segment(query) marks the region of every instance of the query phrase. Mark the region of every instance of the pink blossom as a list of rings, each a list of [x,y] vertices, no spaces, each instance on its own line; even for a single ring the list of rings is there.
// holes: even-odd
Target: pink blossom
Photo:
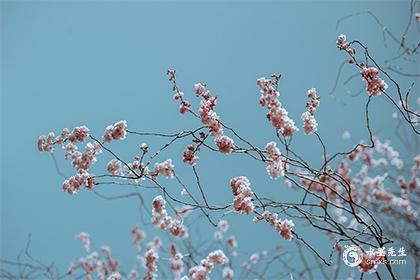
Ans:
[[[107,279],[107,275],[109,274],[109,270],[106,263],[104,261],[100,260],[98,260],[96,264],[96,272],[99,278],[100,279],[102,280]]]
[[[227,238],[226,242],[229,248],[230,247],[232,249],[236,248],[237,246],[237,242],[234,236],[231,236]]]
[[[120,273],[119,272],[115,272],[111,274],[107,279],[108,280],[123,280],[123,279]]]
[[[399,157],[399,152],[394,149],[391,145],[390,141],[381,142],[378,138],[374,138],[375,145],[375,149],[377,152],[382,154],[388,158],[393,166],[400,170],[403,168],[403,162]]]
[[[183,239],[188,237],[188,232],[186,227],[178,220],[174,219],[168,215],[165,205],[166,203],[162,196],[158,196],[153,199],[152,204],[153,208],[152,209],[152,218],[151,220],[153,225],[159,226],[163,230],[169,231],[172,235],[178,238]]]
[[[173,273],[174,277],[174,279],[180,279],[180,275],[184,270],[184,265],[183,258],[182,254],[178,253],[175,244],[171,244],[170,249],[171,257],[171,261],[170,268]]]
[[[303,113],[301,117],[303,121],[303,125],[304,133],[307,134],[311,134],[316,132],[317,130],[318,124],[314,116],[317,107],[319,106],[320,102],[315,88],[312,88],[308,90],[307,95],[310,99],[310,102],[306,103],[306,105],[307,111]]]
[[[96,155],[102,153],[101,147],[99,143],[97,142],[92,143],[87,143],[86,145],[85,152],[81,153],[77,151],[71,154],[72,162],[72,164],[76,169],[81,170],[88,170],[90,166],[96,162]]]
[[[213,270],[215,266],[219,265],[223,265],[229,261],[225,254],[220,250],[216,250],[208,255],[205,259],[202,260],[199,266],[195,266],[191,268],[190,269],[188,273],[192,280],[205,280],[209,279],[208,277],[208,273],[209,273]]]
[[[112,159],[107,165],[107,170],[110,174],[115,175],[120,175],[121,173],[121,165],[120,161],[116,159]]]
[[[288,113],[282,106],[278,99],[279,93],[274,87],[279,80],[272,80],[263,78],[257,79],[257,85],[259,86],[261,94],[260,100],[260,104],[268,109],[270,111],[267,115],[268,120],[270,120],[273,126],[286,137],[291,136],[299,129],[295,125],[293,120],[288,117]]]
[[[226,280],[233,280],[234,272],[231,268],[227,267],[225,267],[222,272],[223,279]]]
[[[222,232],[226,232],[229,228],[229,223],[225,220],[221,220],[218,222],[218,226],[219,228]]]
[[[85,171],[80,171],[75,175],[64,181],[62,187],[63,191],[64,191],[70,194],[76,194],[83,185],[87,188],[85,189],[91,189],[95,183],[94,176]]]
[[[174,166],[171,159],[167,159],[167,160],[161,163],[156,163],[155,166],[155,173],[158,174],[159,174],[167,178],[173,178],[173,172]]]
[[[272,179],[276,179],[281,176],[284,176],[284,164],[281,158],[281,154],[279,149],[277,148],[277,144],[274,142],[270,142],[266,145],[265,149],[268,153],[269,154],[268,158],[266,162],[267,166],[267,172],[270,176]]]
[[[374,96],[381,95],[381,93],[386,91],[385,90],[389,87],[388,86],[382,79],[378,77],[380,71],[376,68],[372,67],[366,68],[368,67],[363,67],[360,73],[363,79],[366,83],[367,85],[366,90],[369,95]]]
[[[147,270],[147,272],[143,279],[144,280],[153,280],[157,278],[157,273],[156,275],[157,269],[157,262],[159,258],[159,257],[156,251],[152,249],[149,249],[145,254],[144,258],[143,265]]]
[[[250,257],[250,262],[253,264],[255,264],[259,261],[260,257],[259,255],[254,253],[254,255],[253,253]]]
[[[233,150],[234,143],[232,139],[225,135],[222,135],[215,138],[215,143],[217,146],[220,152],[227,154],[231,153]]]
[[[264,220],[268,222],[284,239],[289,241],[293,239],[292,233],[292,229],[293,231],[294,224],[292,220],[288,220],[286,219],[283,221],[279,219],[277,214],[276,213],[272,213],[266,209],[260,217],[256,217],[254,218],[254,222],[258,222],[262,220]]]
[[[64,128],[61,133],[60,135],[55,138],[55,143],[58,144],[62,144],[69,138],[70,134],[70,132],[68,128]]]
[[[75,127],[72,132],[68,139],[71,142],[84,142],[90,134],[90,129],[85,126],[81,126],[79,127]]]
[[[214,235],[215,240],[220,241],[218,240],[222,240],[223,236],[223,232],[221,231],[216,231],[215,230]]]
[[[197,96],[202,95],[205,90],[206,89],[204,84],[200,83],[198,83],[194,85],[194,89]]]
[[[222,126],[220,122],[219,117],[214,110],[214,109],[217,104],[216,98],[211,96],[208,100],[204,99],[200,102],[199,113],[200,118],[202,123],[207,126],[210,130],[210,134],[214,136],[219,135],[223,133]]]
[[[381,256],[377,254],[370,255],[370,256],[364,253],[362,253],[361,256],[358,257],[361,258],[361,261],[358,267],[361,272],[370,274],[375,272],[377,268],[378,262],[381,262],[384,258],[384,256]]]
[[[141,249],[141,243],[146,237],[146,233],[140,229],[138,225],[135,225],[131,231],[131,233],[133,241],[134,246],[137,252],[139,252]]]
[[[91,246],[90,238],[89,234],[85,233],[86,232],[82,232],[77,235],[77,239],[79,239],[82,243],[86,252],[89,252],[90,250],[90,244]]]
[[[179,91],[177,92],[175,92],[174,96],[173,94],[173,99],[176,100],[182,100],[184,95],[184,93]]]
[[[338,37],[337,41],[336,42],[337,47],[341,50],[345,50],[348,49],[349,45],[346,41],[346,35],[342,34],[341,33]]]
[[[37,146],[39,151],[51,152],[53,151],[54,141],[55,136],[53,132],[50,132],[46,138],[44,135],[43,135],[38,138]]]
[[[126,138],[126,132],[127,124],[125,120],[123,120],[118,122],[113,125],[110,125],[106,127],[103,137],[104,142],[110,142],[113,140],[122,140]]]
[[[119,262],[115,259],[112,257],[111,253],[111,249],[107,246],[102,246],[101,249],[102,254],[104,255],[107,262],[108,267],[109,267],[112,272],[117,272],[119,264]]]
[[[195,266],[191,268],[190,267],[188,274],[191,278],[191,280],[207,280],[209,279],[207,275],[207,270],[202,266]]]
[[[187,146],[188,147],[184,150],[183,157],[183,162],[187,163],[193,166],[196,164],[199,158],[199,157],[195,155],[195,149],[194,145],[191,144]]]
[[[191,111],[191,104],[187,101],[182,101],[180,104],[179,111],[181,115],[184,115],[186,112]]]
[[[127,278],[129,280],[136,280],[138,276],[138,272],[137,271],[133,269],[134,270],[132,270],[128,273]]]
[[[213,263],[215,265],[219,265],[224,264],[228,262],[228,259],[224,253],[220,250],[216,250],[208,255],[207,258],[208,261]]]
[[[248,179],[243,176],[233,178],[230,182],[234,198],[233,206],[236,211],[240,213],[248,214],[254,210],[254,205],[252,201],[252,197],[253,193],[250,187],[250,183]]]
[[[90,131],[86,126],[81,126],[74,128],[71,134],[67,128],[64,128],[59,136],[55,137],[54,132],[50,132],[47,137],[43,135],[38,138],[37,146],[39,151],[52,152],[54,144],[62,144],[67,140],[72,143],[80,142],[84,142],[89,135]]]
[[[64,158],[67,159],[71,158],[74,153],[76,152],[78,148],[73,142],[69,142],[65,147],[65,151]]]
[[[286,220],[288,219],[281,221],[278,228],[275,229],[282,235],[282,237],[286,240],[290,240],[293,238],[292,234],[292,230],[294,226],[294,224],[292,220]]]
[[[303,127],[305,134],[311,134],[317,131],[318,124],[314,116],[315,115],[312,115],[308,112],[304,112],[301,117],[303,121]]]

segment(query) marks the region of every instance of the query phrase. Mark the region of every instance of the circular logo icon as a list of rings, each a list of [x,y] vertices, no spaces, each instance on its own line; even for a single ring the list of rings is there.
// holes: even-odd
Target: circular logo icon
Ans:
[[[343,253],[343,260],[346,265],[350,267],[354,267],[358,266],[361,262],[362,260],[361,255],[362,251],[361,250],[358,246],[352,245],[350,246],[346,246],[346,248]]]

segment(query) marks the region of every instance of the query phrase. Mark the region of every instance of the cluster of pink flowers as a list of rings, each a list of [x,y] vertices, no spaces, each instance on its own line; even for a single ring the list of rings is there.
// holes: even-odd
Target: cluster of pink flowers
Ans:
[[[152,178],[154,179],[159,175],[161,175],[167,178],[173,178],[173,172],[174,166],[171,159],[168,159],[161,163],[156,163],[155,166],[154,172],[151,173]]]
[[[248,270],[250,269],[252,265],[256,265],[262,258],[266,257],[268,253],[265,250],[260,253],[255,253],[251,254],[248,261],[243,262],[241,266],[242,266],[243,269]]]
[[[417,186],[419,180],[417,174],[420,163],[420,156],[418,159],[418,164],[415,158],[412,170],[412,175],[408,184],[402,175],[395,179],[390,179],[394,176],[387,173],[383,173],[383,168],[389,164],[394,167],[397,174],[400,174],[404,166],[403,162],[399,156],[399,152],[392,147],[389,141],[381,142],[376,136],[373,139],[375,145],[375,149],[367,149],[360,146],[348,155],[348,159],[352,162],[356,161],[361,158],[363,161],[361,166],[357,173],[355,178],[349,178],[350,168],[346,163],[342,162],[340,164],[339,172],[351,186],[360,185],[357,192],[352,193],[354,199],[360,200],[371,203],[376,202],[382,212],[389,212],[393,213],[397,211],[411,221],[417,219],[418,213],[411,205],[409,198],[409,192]],[[385,179],[395,180],[396,184],[400,186],[400,195],[392,190],[385,187],[384,183]],[[373,176],[369,176],[369,172],[375,172],[380,171],[382,175]],[[336,187],[335,182],[325,182],[335,189]],[[386,157],[375,158],[377,155]],[[379,168],[376,170],[372,168],[377,167]],[[393,169],[388,169],[389,173]]]
[[[47,137],[45,135],[41,135],[38,139],[37,146],[39,151],[42,151],[49,152],[53,151],[53,147],[55,143],[55,134],[52,132],[50,132]]]
[[[187,146],[188,147],[184,150],[183,157],[183,162],[187,163],[193,166],[196,165],[197,161],[198,161],[199,157],[195,155],[195,148],[193,144],[191,144]]]
[[[340,34],[336,42],[337,47],[341,50],[343,50],[347,52],[348,54],[353,55],[355,54],[355,50],[351,48],[349,48],[350,45],[351,44],[346,41],[346,35],[342,34]]]
[[[103,257],[102,259],[96,251],[85,257],[77,260],[71,265],[68,271],[68,275],[74,275],[77,269],[81,268],[84,272],[86,280],[93,280],[95,271],[98,278],[102,280],[109,279],[122,279],[120,278],[111,278],[118,274],[118,261],[111,256],[111,252],[108,246],[102,246],[101,251]]]
[[[360,73],[363,79],[366,83],[366,89],[367,93],[371,96],[375,96],[379,95],[387,89],[388,87],[384,80],[377,76],[380,74],[378,69],[374,67],[367,67],[362,64]],[[355,56],[355,50],[349,47],[350,43],[346,42],[346,35],[340,34],[336,42],[337,46],[340,50],[344,50],[353,57],[349,61],[349,63],[355,63],[354,54]]]
[[[197,96],[201,96],[203,98],[200,102],[199,111],[199,115],[202,123],[208,127],[212,136],[221,135],[223,131],[219,116],[217,114],[214,110],[217,104],[217,98],[211,95],[210,91],[206,90],[204,86],[201,83],[196,85],[195,86]]]
[[[161,248],[162,244],[162,243],[161,239],[157,236],[155,236],[152,241],[147,242],[146,247],[146,251],[151,249],[155,249],[153,250],[157,251]]]
[[[146,233],[140,229],[138,225],[135,225],[131,231],[132,238],[133,240],[133,244],[137,252],[139,252],[141,249],[141,244],[144,239],[145,241],[146,235]]]
[[[410,190],[416,189],[419,184],[420,184],[420,180],[418,175],[420,172],[420,155],[417,155],[414,159],[414,163],[412,167],[411,168],[411,177],[409,183],[405,182],[404,178],[402,178],[400,177],[398,181],[399,184],[401,189],[406,189],[404,190],[412,189]]]
[[[107,171],[112,175],[121,175],[121,163],[120,161],[116,159],[112,159],[112,160],[108,162],[107,167]]]
[[[102,152],[100,144],[97,142],[92,143],[87,143],[85,149],[86,150],[82,153],[74,149],[72,153],[70,153],[70,151],[66,149],[66,155],[70,156],[72,159],[72,164],[78,171],[83,170],[87,171],[90,167],[90,166],[96,162],[96,155],[100,154]],[[72,143],[68,144],[72,146]]]
[[[167,72],[167,74],[169,77],[169,82],[170,80],[173,84],[173,89],[174,93],[173,98],[175,100],[179,100],[180,102],[179,111],[181,115],[183,115],[187,112],[191,111],[191,104],[187,101],[183,99],[184,93],[180,91],[179,90],[176,84],[176,70],[169,69]]]
[[[37,147],[38,146],[38,151],[52,152],[55,144],[64,144],[64,142],[68,141],[74,145],[77,141],[82,143],[86,140],[89,135],[90,131],[86,126],[81,126],[79,127],[75,127],[71,134],[68,128],[64,128],[59,136],[55,137],[54,132],[50,132],[47,137],[42,134],[38,139]]]
[[[226,240],[226,243],[230,249],[234,250],[238,245],[236,240],[234,236],[233,235],[229,236]],[[233,252],[233,256],[234,255],[237,253]]]
[[[234,145],[234,141],[230,138],[224,134],[222,126],[219,117],[214,110],[217,104],[217,98],[211,95],[211,91],[207,90],[205,85],[201,83],[197,83],[194,87],[196,95],[204,98],[200,101],[199,114],[202,123],[207,126],[210,130],[210,134],[216,137],[215,142],[220,152],[227,154],[231,153],[233,149]]]
[[[92,275],[97,269],[97,265],[98,259],[99,257],[97,252],[93,252],[93,253],[89,255],[84,258],[81,258],[77,260],[72,264],[71,265],[67,273],[70,275],[74,275],[76,271],[78,268],[82,268],[84,270],[85,274],[85,279],[88,280],[93,280],[93,275]]]
[[[223,270],[222,272],[222,276],[224,280],[233,280],[234,275],[234,271],[229,267],[227,265]]]
[[[177,248],[176,248],[175,244],[171,244],[170,249],[171,257],[171,261],[170,268],[173,273],[174,277],[174,279],[180,279],[181,274],[184,270],[184,263],[182,259],[183,259],[183,255],[181,253],[177,252]]]
[[[121,120],[113,125],[110,125],[106,127],[103,137],[103,141],[106,142],[110,142],[113,140],[122,140],[126,138],[126,132],[127,124],[125,120]]]
[[[77,174],[64,181],[62,187],[64,191],[70,194],[76,194],[83,184],[89,190],[94,186],[95,182],[93,174],[89,174],[88,170],[92,164],[96,163],[96,155],[101,153],[101,145],[97,142],[93,143],[87,143],[84,153],[77,151],[77,147],[71,141],[66,147],[66,152],[65,156],[68,158],[72,158],[72,164],[77,170]]]
[[[76,143],[79,142],[83,143],[89,136],[90,130],[85,126],[78,127],[75,127],[71,133],[68,128],[64,128],[59,136],[55,137],[54,133],[50,132],[47,137],[41,135],[38,140],[38,150],[41,151],[52,152],[54,149],[54,145],[59,144],[64,145],[64,143],[68,141],[67,145],[64,147],[65,151],[64,155],[65,159],[72,159],[72,165],[76,168],[77,172],[76,175],[72,176],[63,182],[62,187],[63,191],[72,194],[77,193],[81,186],[85,186],[87,189],[91,189],[95,185],[94,175],[88,172],[90,166],[96,162],[96,156],[102,152],[100,144],[97,142],[91,143],[87,143],[83,153],[79,152]]]
[[[381,207],[381,211],[386,212],[392,212],[397,209],[401,209],[403,214],[410,220],[415,220],[418,214],[416,210],[413,209],[407,195],[408,194],[407,189],[401,189],[401,196],[396,195],[391,191],[385,188],[384,181],[389,175],[386,173],[382,176],[369,177],[366,173],[358,172],[362,179],[361,184],[363,188],[361,194],[361,199],[370,202],[374,200],[382,202]],[[400,183],[401,177],[397,180],[397,184]]]
[[[248,179],[243,176],[239,176],[231,179],[230,183],[234,197],[233,207],[237,212],[241,213],[248,214],[253,211],[255,207],[252,201],[252,197],[253,193],[250,187],[250,183]]]
[[[229,228],[229,223],[225,220],[220,220],[217,226],[218,228],[219,229],[214,232],[214,237],[217,241],[221,241],[224,237],[224,236],[227,232]],[[237,254],[237,252],[235,250],[237,246],[237,242],[234,236],[232,235],[231,235],[227,237],[225,241],[227,246],[231,251],[232,256],[236,256]]]
[[[390,162],[390,164],[397,168],[398,170],[402,169],[404,165],[403,161],[399,158],[399,152],[394,149],[391,145],[390,141],[381,142],[378,138],[375,137],[374,140],[375,146],[375,150],[379,153],[387,157]]]
[[[268,157],[266,162],[267,166],[266,168],[268,173],[272,179],[276,179],[281,176],[284,176],[284,172],[285,166],[283,162],[281,157],[281,153],[277,146],[278,145],[274,142],[270,142],[266,145],[265,149],[268,153]]]
[[[123,280],[123,279],[122,275],[118,272],[114,272],[106,279],[109,280]],[[132,279],[134,278],[129,279],[131,278],[129,277],[133,277],[131,273],[130,271],[130,274],[126,277],[130,280],[133,280],[136,278]]]
[[[205,280],[209,279],[208,274],[218,265],[222,265],[226,263],[229,261],[225,254],[220,250],[216,250],[208,255],[205,259],[202,260],[200,265],[190,268],[188,273],[189,277],[193,280]]]
[[[200,102],[198,115],[202,123],[209,128],[210,135],[215,136],[215,144],[222,153],[228,154],[232,152],[234,147],[234,141],[224,134],[221,121],[215,110],[217,103],[217,98],[211,94],[210,90],[207,89],[205,84],[201,83],[194,84],[194,89],[196,96],[203,98]],[[191,103],[184,99],[184,94],[178,90],[176,83],[175,70],[168,70],[169,80],[173,82],[174,100],[180,101],[180,105],[179,109],[181,114],[185,114],[187,112],[191,112]],[[194,165],[198,158],[194,156],[194,151],[190,144],[184,152],[184,162]]]
[[[175,237],[183,239],[188,237],[188,233],[187,229],[180,221],[169,216],[166,210],[165,206],[166,202],[162,196],[158,196],[153,199],[152,204],[153,208],[152,209],[152,223],[157,226],[159,226],[162,230],[166,230],[170,232]]]
[[[226,233],[229,227],[229,225],[227,221],[225,220],[220,220],[217,226],[219,230],[215,231],[214,236],[216,240],[221,240],[223,238],[223,234]]]
[[[320,99],[317,93],[315,88],[312,88],[308,90],[307,95],[310,99],[310,102],[307,102],[306,105],[307,111],[303,113],[301,117],[303,121],[303,125],[304,133],[307,134],[311,134],[317,131],[318,124],[314,116],[316,109],[319,105],[320,103],[319,99]]]
[[[107,246],[102,246],[101,249],[101,251],[104,256],[108,266],[111,270],[112,272],[116,272],[118,270],[119,262],[115,259],[112,257],[111,253],[111,249]]]
[[[181,102],[180,101],[179,111],[181,115],[183,115],[187,112],[191,111],[191,105],[188,101],[183,99],[184,93],[179,91],[175,93],[173,97],[175,101],[176,100],[180,100]]]
[[[62,187],[63,191],[64,191],[72,195],[77,193],[81,187],[81,186],[85,186],[88,190],[92,189],[95,183],[95,180],[93,176],[85,171],[81,171],[76,174],[76,175],[72,176],[63,182]]]
[[[261,217],[254,217],[254,222],[258,222],[262,220],[266,220],[285,240],[292,240],[293,236],[292,234],[292,230],[294,226],[294,224],[292,220],[286,220],[288,219],[283,220],[283,221],[279,219],[277,214],[275,213],[271,213],[271,212],[267,210],[265,211],[264,211]]]
[[[295,125],[294,121],[288,116],[288,112],[282,107],[282,105],[278,99],[279,93],[275,88],[273,83],[277,84],[278,80],[277,78],[275,81],[269,79],[263,78],[257,79],[257,85],[259,86],[261,94],[260,100],[260,104],[268,109],[267,117],[274,127],[286,137],[291,136],[299,129]]]
[[[90,247],[91,243],[89,234],[85,233],[86,232],[82,232],[78,234],[77,237],[83,245],[86,252],[90,252]]]
[[[157,273],[156,275],[157,269],[157,262],[159,258],[158,254],[157,253],[154,249],[150,249],[145,253],[144,257],[143,264],[147,271],[146,275],[143,278],[143,280],[152,280],[157,279]]]
[[[361,260],[360,264],[358,265],[359,271],[364,273],[368,273],[368,274],[376,272],[377,267],[379,263],[384,261],[384,256],[382,255],[377,254],[369,255],[365,253],[363,253],[358,257],[362,259]]]
[[[360,72],[361,75],[367,86],[366,89],[367,93],[372,96],[376,96],[381,94],[383,92],[388,88],[388,85],[382,79],[378,77],[379,73],[378,69],[374,67],[363,67]]]
[[[232,139],[225,135],[220,135],[215,138],[215,143],[217,146],[220,152],[227,154],[231,153],[233,150],[234,145],[234,141]]]
[[[310,174],[306,174],[308,175],[304,177],[300,181],[310,190],[327,196],[328,200],[332,201],[336,201],[337,194],[339,191],[340,185],[330,176],[322,174],[314,178]],[[346,183],[352,187],[356,185],[357,181],[349,177],[350,170],[347,164],[343,162],[340,162],[337,172],[340,176]],[[320,204],[324,207],[326,207],[326,201],[322,200]],[[351,194],[355,195],[354,193]]]
[[[127,279],[130,280],[136,280],[138,277],[138,272],[136,270],[132,269],[127,275]]]

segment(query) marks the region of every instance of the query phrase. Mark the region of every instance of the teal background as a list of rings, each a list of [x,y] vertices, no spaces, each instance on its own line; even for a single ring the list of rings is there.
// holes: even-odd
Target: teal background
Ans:
[[[363,107],[367,97],[364,92],[353,98],[340,83],[355,71],[348,66],[335,93],[330,95],[340,63],[347,57],[336,49],[335,41],[340,32],[365,43],[379,62],[395,53],[396,47],[388,38],[385,49],[381,28],[368,16],[360,16],[344,21],[336,31],[336,22],[340,17],[359,11],[372,10],[395,34],[401,34],[407,22],[409,3],[405,1],[292,1],[172,2],[125,2],[1,1],[1,258],[14,258],[25,244],[28,233],[32,234],[32,252],[46,262],[54,260],[63,271],[73,259],[83,254],[82,247],[73,237],[81,231],[89,232],[97,245],[108,244],[127,271],[136,263],[129,232],[133,224],[140,222],[136,200],[105,201],[84,190],[74,197],[61,192],[62,179],[57,173],[50,155],[36,151],[36,138],[51,131],[59,132],[63,128],[86,124],[98,138],[107,125],[126,118],[130,130],[172,132],[200,125],[191,117],[179,117],[177,103],[173,102],[171,88],[165,73],[168,68],[177,69],[179,83],[186,96],[197,105],[192,85],[199,81],[206,82],[219,99],[217,110],[222,120],[261,147],[276,137],[265,117],[266,111],[258,105],[259,94],[255,82],[257,78],[279,72],[283,74],[280,89],[282,102],[296,123],[301,126],[300,116],[304,109],[307,88],[316,87],[322,99],[317,115],[319,130],[331,153],[351,146],[351,142],[342,140],[342,129],[348,129],[357,140],[365,138]],[[224,204],[231,199],[229,179],[243,174],[249,177],[256,192],[286,200],[295,198],[295,191],[288,189],[281,180],[273,181],[266,175],[265,167],[237,156],[228,157],[202,152],[198,166],[210,200]],[[286,244],[265,224],[253,225],[250,217],[232,215],[227,217],[241,250],[252,253]],[[390,116],[394,110],[383,98],[375,98],[372,108],[374,131],[382,138],[393,138],[396,121]],[[295,148],[313,162],[320,162],[321,149],[314,136],[300,134],[294,140]],[[116,142],[109,145],[126,159],[131,160],[141,142],[147,142],[152,150],[158,147],[158,141],[139,137],[131,137],[127,142]],[[177,171],[192,183],[192,172],[180,161],[185,141],[162,155],[161,160],[172,157]],[[309,227],[296,228],[326,255],[329,247],[324,236],[317,235]],[[102,153],[93,169],[98,175],[110,159],[109,155]],[[68,176],[73,172],[58,149],[56,156],[60,167]],[[400,276],[412,278],[413,267],[395,267]],[[405,88],[418,78],[405,78],[394,74]],[[419,63],[406,63],[404,70],[414,72],[419,70]],[[365,85],[357,78],[350,88],[355,93]],[[121,191],[106,187],[102,190],[108,194],[127,192],[128,188]],[[158,191],[142,190],[148,202]],[[202,236],[192,234],[192,240],[203,239],[214,231],[205,232]],[[173,181],[163,181],[170,187],[177,188]],[[158,231],[148,228],[149,238]],[[410,33],[408,39],[415,41],[416,33]]]

